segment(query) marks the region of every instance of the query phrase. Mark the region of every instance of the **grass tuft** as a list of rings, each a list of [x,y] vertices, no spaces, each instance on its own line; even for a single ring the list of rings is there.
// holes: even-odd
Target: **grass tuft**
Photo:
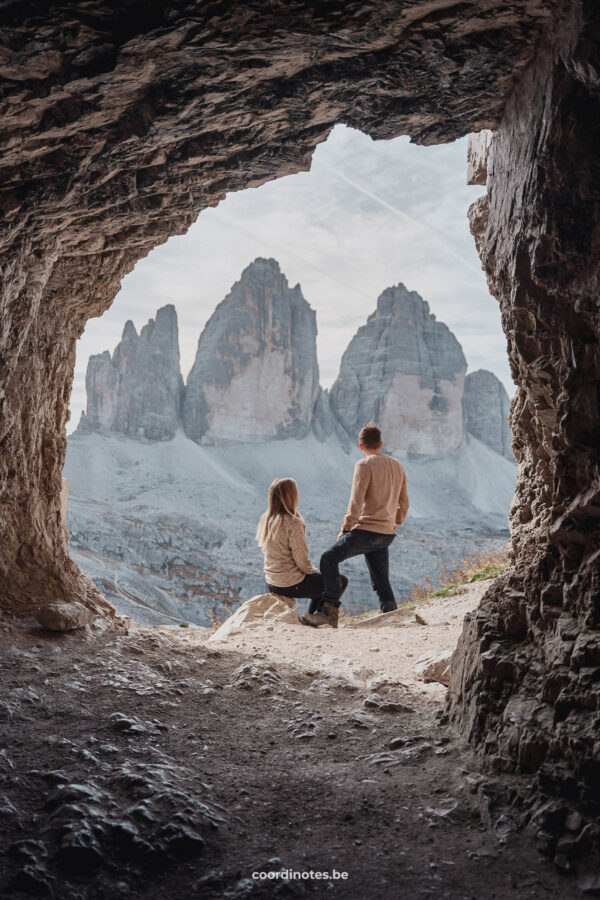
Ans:
[[[459,561],[453,561],[450,565],[439,563],[437,572],[432,576],[422,575],[421,580],[412,587],[409,597],[401,606],[412,610],[422,603],[435,598],[448,598],[464,593],[466,585],[480,581],[496,578],[504,572],[508,566],[507,554],[502,550],[491,550],[478,553]],[[368,609],[363,602],[361,611],[357,603],[350,602],[341,609],[341,618],[345,620],[353,620],[371,617],[379,614],[379,610]],[[417,622],[422,618],[417,615]],[[423,619],[421,624],[426,624]]]
[[[444,598],[454,596],[464,592],[465,585],[479,581],[496,578],[505,571],[508,565],[506,554],[503,550],[491,550],[478,553],[459,561],[453,561],[450,565],[438,563],[438,572],[431,577],[423,575],[420,582],[414,585],[406,605],[411,608],[422,602],[437,597]]]

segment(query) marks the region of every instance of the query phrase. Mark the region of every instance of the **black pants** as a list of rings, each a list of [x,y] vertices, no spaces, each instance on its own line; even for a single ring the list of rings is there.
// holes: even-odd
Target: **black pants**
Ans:
[[[308,613],[315,613],[319,607],[324,588],[323,576],[319,573],[312,573],[306,575],[302,581],[294,585],[287,587],[278,587],[267,583],[267,590],[273,593],[295,598],[309,598],[311,601],[308,608]],[[349,583],[347,577],[338,573],[334,592],[336,596],[336,601],[338,605],[341,597]]]
[[[339,606],[339,599],[336,595],[340,561],[363,554],[370,574],[372,586],[378,596],[381,609],[386,612],[396,608],[396,601],[389,580],[389,546],[394,541],[395,534],[382,534],[365,530],[353,529],[345,534],[321,556],[320,569],[324,584],[322,602],[328,602]]]

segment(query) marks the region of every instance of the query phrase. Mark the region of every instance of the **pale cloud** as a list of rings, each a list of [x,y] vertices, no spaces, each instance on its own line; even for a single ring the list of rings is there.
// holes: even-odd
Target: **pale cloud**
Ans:
[[[277,258],[291,285],[299,283],[307,300],[317,312],[319,361],[323,386],[329,386],[336,376],[343,350],[374,308],[379,294],[388,286],[401,282],[424,297],[439,320],[447,323],[462,344],[470,369],[487,368],[495,372],[512,395],[513,391],[497,302],[490,296],[468,226],[466,211],[482,189],[466,186],[466,139],[437,147],[417,147],[404,138],[380,142],[340,125],[315,152],[311,171],[270,182],[261,187],[229,195],[217,208],[204,210],[186,235],[174,237],[151,253],[125,279],[112,307],[101,318],[91,320],[79,342],[72,400],[72,428],[85,405],[85,372],[88,356],[116,346],[126,320],[131,318],[139,329],[163,304],[174,303],[178,311],[182,370],[185,378],[193,362],[198,338],[208,318],[247,265],[258,256]]]

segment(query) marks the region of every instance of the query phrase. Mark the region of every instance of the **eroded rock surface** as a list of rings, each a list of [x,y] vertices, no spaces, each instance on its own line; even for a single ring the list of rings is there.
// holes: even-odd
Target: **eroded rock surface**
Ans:
[[[360,428],[370,420],[376,421],[383,429],[387,448],[397,452],[441,455],[458,449],[464,442],[462,398],[467,363],[459,343],[447,326],[437,321],[420,295],[401,284],[384,290],[378,299],[376,310],[356,334],[343,356],[339,375],[331,390],[330,401],[337,418],[354,439]]]
[[[184,387],[180,370],[177,316],[175,307],[170,304],[158,309],[155,319],[150,319],[138,335],[132,320],[126,322],[121,339],[112,356],[108,351],[89,357],[86,376],[87,410],[80,424],[81,428],[104,429],[125,434],[131,437],[153,440],[172,440],[180,422]]]
[[[471,224],[492,291],[499,300],[517,394],[512,404],[510,425],[520,474],[511,511],[513,569],[494,585],[468,620],[452,665],[450,714],[470,740],[485,750],[495,770],[525,772],[534,789],[530,800],[537,845],[562,867],[573,870],[579,862],[588,888],[600,871],[600,844],[596,822],[600,814],[597,733],[600,709],[600,462],[598,388],[600,377],[600,329],[598,313],[598,249],[600,245],[600,159],[594,149],[600,142],[599,62],[600,26],[599,8],[574,3],[543,44],[538,57],[509,102],[492,144],[493,175],[488,177],[488,194],[472,209]]]
[[[264,441],[268,439],[305,436],[311,426],[313,407],[319,392],[319,373],[316,354],[316,315],[302,295],[300,285],[290,288],[275,259],[258,259],[246,268],[227,296],[215,310],[200,337],[195,361],[187,381],[183,411],[184,427],[187,435],[197,442],[208,444]]]
[[[510,401],[502,382],[491,372],[483,369],[467,374],[465,381],[463,403],[466,430],[493,450],[509,459],[514,460],[511,444],[512,440],[508,420]]]

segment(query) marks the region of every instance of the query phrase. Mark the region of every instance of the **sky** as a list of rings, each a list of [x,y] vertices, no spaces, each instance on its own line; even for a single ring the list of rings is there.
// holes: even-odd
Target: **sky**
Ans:
[[[317,348],[322,385],[329,388],[338,373],[341,356],[354,334],[376,307],[377,297],[387,287],[401,283],[420,293],[438,319],[448,325],[462,345],[471,372],[483,367],[496,373],[512,397],[514,386],[510,375],[498,304],[490,295],[468,225],[467,208],[485,189],[466,185],[466,138],[439,147],[413,146],[406,137],[380,142],[346,126],[336,126],[327,141],[316,148],[310,171],[272,181],[260,187],[229,194],[217,207],[202,211],[186,235],[173,237],[147,255],[124,280],[113,304],[100,318],[91,319],[78,343],[69,431],[76,427],[85,404],[85,373],[89,355],[115,349],[126,321],[132,319],[138,331],[161,306],[173,302],[178,314],[182,374],[185,380],[194,360],[198,339],[207,320],[244,269],[257,256],[276,258],[291,287],[299,283],[305,298],[317,312]]]

